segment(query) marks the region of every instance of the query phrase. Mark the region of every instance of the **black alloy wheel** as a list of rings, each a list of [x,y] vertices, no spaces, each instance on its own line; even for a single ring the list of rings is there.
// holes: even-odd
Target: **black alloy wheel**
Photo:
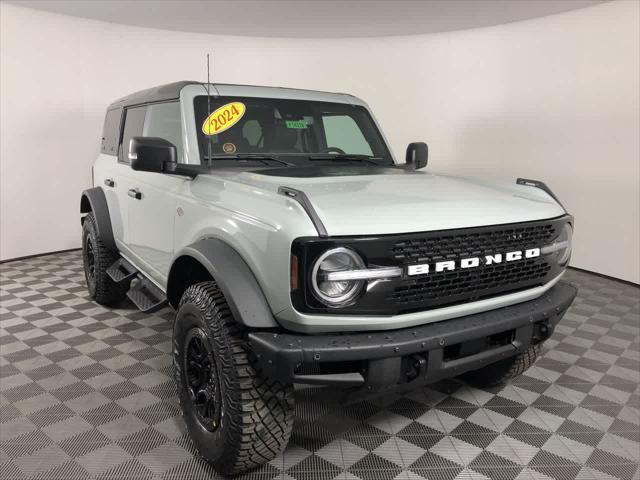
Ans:
[[[185,340],[186,346],[184,353],[184,368],[187,375],[189,396],[196,417],[199,422],[207,431],[212,432],[216,430],[220,424],[221,408],[219,377],[215,360],[204,331],[200,328],[193,328],[188,332]]]

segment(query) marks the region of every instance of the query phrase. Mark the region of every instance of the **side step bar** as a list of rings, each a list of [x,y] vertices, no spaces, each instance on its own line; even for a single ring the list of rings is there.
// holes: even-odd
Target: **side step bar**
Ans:
[[[106,272],[109,277],[117,284],[123,284],[127,283],[136,278],[137,274],[139,273],[137,269],[126,260],[121,257],[109,267]]]
[[[116,283],[121,285],[130,284],[130,287],[127,293],[127,297],[134,303],[137,308],[143,312],[148,313],[154,312],[164,307],[167,303],[166,295],[154,284],[150,281],[129,262],[121,257],[109,267],[106,272],[109,277]]]
[[[133,283],[126,296],[135,304],[137,308],[143,312],[148,313],[154,312],[161,309],[168,303],[165,295],[157,286],[147,279],[143,277],[138,277],[137,281]]]

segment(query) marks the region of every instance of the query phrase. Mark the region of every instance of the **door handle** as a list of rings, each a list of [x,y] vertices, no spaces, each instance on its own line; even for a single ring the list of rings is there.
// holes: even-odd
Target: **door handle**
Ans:
[[[104,184],[109,187],[114,187],[115,185],[114,179],[108,178],[104,180]]]
[[[139,200],[142,198],[142,193],[137,189],[129,189],[128,191],[128,195],[131,197],[136,199]]]

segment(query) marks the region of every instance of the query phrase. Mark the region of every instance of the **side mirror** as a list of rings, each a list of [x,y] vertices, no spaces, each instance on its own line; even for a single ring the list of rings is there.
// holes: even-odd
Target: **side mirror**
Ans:
[[[420,169],[426,167],[428,162],[428,147],[426,143],[422,142],[413,142],[408,145],[406,153],[406,164],[413,164],[415,169]]]
[[[164,139],[155,137],[134,137],[130,140],[128,156],[132,170],[160,173],[166,172],[171,170],[177,165],[177,149],[172,143]]]

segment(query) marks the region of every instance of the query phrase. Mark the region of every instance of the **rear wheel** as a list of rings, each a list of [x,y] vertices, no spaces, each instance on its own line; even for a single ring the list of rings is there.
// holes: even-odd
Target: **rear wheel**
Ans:
[[[528,350],[514,357],[508,358],[486,366],[477,370],[465,373],[462,378],[470,384],[479,387],[491,387],[503,385],[525,372],[528,368],[534,364],[540,353],[541,344],[537,344],[529,346]]]
[[[174,325],[173,358],[178,395],[187,428],[200,454],[220,473],[230,475],[241,473],[259,466],[275,458],[287,445],[293,422],[293,386],[262,377],[247,350],[246,337],[242,328],[234,319],[222,293],[214,282],[204,282],[189,287],[182,296]]]
[[[119,257],[118,253],[112,251],[105,247],[97,231],[96,222],[93,212],[89,212],[84,219],[82,231],[83,262],[85,277],[90,297],[98,303],[106,305],[112,305],[121,302],[124,298],[128,289],[128,285],[119,285],[110,278],[106,271]]]

